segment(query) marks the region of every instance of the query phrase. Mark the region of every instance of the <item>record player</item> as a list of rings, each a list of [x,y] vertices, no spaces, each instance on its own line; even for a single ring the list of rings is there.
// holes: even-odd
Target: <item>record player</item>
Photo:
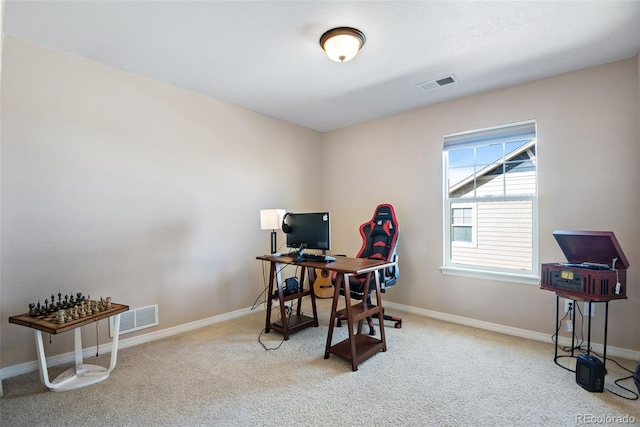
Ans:
[[[616,299],[626,299],[627,271],[629,263],[613,232],[609,231],[589,231],[557,230],[552,233],[567,259],[565,263],[550,263],[542,264],[540,288],[553,291],[567,297],[593,301],[606,301]]]

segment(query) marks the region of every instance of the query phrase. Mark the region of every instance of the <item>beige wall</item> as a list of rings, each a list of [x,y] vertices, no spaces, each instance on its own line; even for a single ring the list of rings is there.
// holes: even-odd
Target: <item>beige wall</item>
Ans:
[[[370,217],[377,203],[394,203],[402,230],[399,250],[402,274],[399,284],[385,295],[388,300],[401,304],[549,334],[553,333],[554,294],[531,286],[442,275],[442,194],[441,151],[443,134],[530,119],[537,120],[540,185],[540,262],[552,262],[564,259],[550,233],[557,228],[614,230],[630,262],[628,300],[611,303],[609,345],[640,351],[640,316],[636,309],[640,300],[640,197],[638,193],[640,152],[638,59],[623,61],[424,108],[321,135],[299,127],[155,81],[119,71],[86,60],[6,38],[2,74],[2,249],[1,296],[2,368],[36,359],[30,330],[6,323],[8,316],[26,311],[28,302],[43,299],[59,290],[109,297],[136,307],[159,303],[161,329],[249,307],[262,289],[262,270],[254,255],[269,251],[269,232],[259,230],[258,212],[262,207],[294,210],[331,209],[334,252],[354,254],[361,244],[357,226]],[[47,347],[48,355],[70,352],[72,337],[63,334]],[[602,310],[597,310],[594,335],[601,331]],[[87,342],[95,338],[93,328],[86,328]],[[106,324],[100,338],[106,342]]]
[[[541,262],[556,262],[565,260],[551,233],[556,229],[613,230],[631,264],[628,279],[628,300],[610,303],[609,345],[640,351],[640,225],[639,159],[640,141],[638,126],[638,59],[627,60],[460,99],[324,134],[323,143],[326,176],[325,205],[334,212],[348,212],[345,221],[334,225],[334,246],[353,254],[358,248],[357,224],[369,216],[377,203],[386,202],[394,203],[401,230],[399,249],[401,276],[398,285],[386,294],[387,300],[414,307],[550,334],[554,331],[555,295],[534,286],[443,275],[439,269],[443,260],[442,237],[442,137],[446,134],[532,119],[538,122],[537,158],[539,167],[539,242]],[[596,307],[593,341],[602,342],[603,307]],[[344,191],[335,191],[346,183],[351,183]]]
[[[3,29],[4,17],[4,6],[5,2],[4,0],[0,0],[0,100],[2,99],[1,88],[2,63],[4,40],[4,33]],[[1,308],[2,296],[2,279],[1,281],[2,273],[2,264],[0,259],[0,306]],[[0,337],[0,369],[2,366],[2,351],[3,347],[2,343],[2,339]],[[0,377],[0,397],[3,393],[3,389],[2,385],[1,376]],[[1,228],[0,231],[0,249],[2,246],[2,241]],[[0,116],[0,137],[1,135],[2,121]],[[4,312],[0,312],[0,316],[4,317]],[[1,205],[1,193],[0,195],[0,207]],[[1,138],[0,140],[0,151],[1,149]],[[0,213],[0,224],[1,222],[1,211]],[[1,164],[0,166],[0,176],[1,174]],[[1,160],[1,153],[0,158]]]
[[[2,367],[36,359],[32,330],[7,323],[8,316],[27,312],[27,303],[50,298],[51,294],[79,292],[96,297],[110,297],[133,308],[159,303],[160,328],[175,326],[249,307],[262,291],[262,269],[255,256],[269,251],[269,232],[260,230],[259,209],[272,208],[300,210],[320,209],[320,134],[300,127],[171,86],[7,37],[5,41],[2,83],[2,274],[1,305]],[[62,334],[47,345],[47,356],[71,351],[73,334]],[[86,346],[95,345],[95,328],[83,328]],[[108,341],[106,322],[102,322],[101,341]]]

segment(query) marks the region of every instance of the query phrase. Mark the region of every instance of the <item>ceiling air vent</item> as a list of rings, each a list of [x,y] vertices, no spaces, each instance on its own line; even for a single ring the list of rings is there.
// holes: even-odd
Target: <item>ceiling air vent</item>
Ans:
[[[418,87],[423,91],[427,91],[457,82],[457,78],[452,74],[436,79],[424,82],[416,85]]]

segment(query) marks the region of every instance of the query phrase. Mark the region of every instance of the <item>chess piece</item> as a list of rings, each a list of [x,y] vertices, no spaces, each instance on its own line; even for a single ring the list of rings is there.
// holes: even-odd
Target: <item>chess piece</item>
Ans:
[[[83,300],[80,306],[79,317],[81,318],[86,317],[87,314],[85,308],[85,303]]]
[[[57,311],[56,320],[58,324],[64,324],[66,320],[65,310],[61,309]]]
[[[106,300],[106,308],[108,309],[112,308],[112,304],[111,297],[107,297]]]
[[[37,315],[34,303],[29,303],[29,316],[34,317],[38,316]]]

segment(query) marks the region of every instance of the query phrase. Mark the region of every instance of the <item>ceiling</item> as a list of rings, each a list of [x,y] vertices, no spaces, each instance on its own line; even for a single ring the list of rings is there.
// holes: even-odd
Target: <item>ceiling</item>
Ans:
[[[4,34],[90,59],[112,67],[145,76],[322,132],[473,94],[632,57],[640,51],[640,1],[252,1],[27,1],[5,0]],[[366,43],[356,58],[346,63],[331,62],[319,45],[319,37],[328,29],[341,26],[353,26],[366,34]],[[458,82],[424,92],[417,84],[453,74]]]

